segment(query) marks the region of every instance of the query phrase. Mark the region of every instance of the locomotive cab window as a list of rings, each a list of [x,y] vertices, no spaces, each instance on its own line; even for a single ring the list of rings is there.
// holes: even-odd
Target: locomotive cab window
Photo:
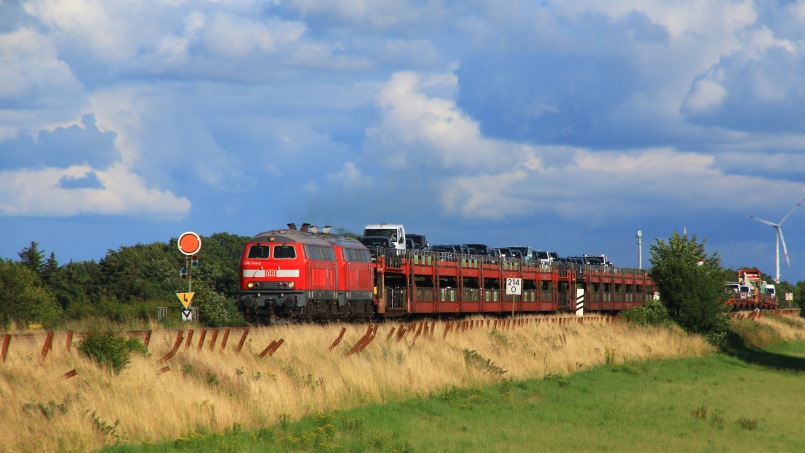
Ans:
[[[274,248],[274,257],[277,259],[291,259],[296,258],[296,249],[291,245],[276,245]]]
[[[247,258],[267,259],[270,255],[270,245],[259,245],[255,244],[250,247]]]

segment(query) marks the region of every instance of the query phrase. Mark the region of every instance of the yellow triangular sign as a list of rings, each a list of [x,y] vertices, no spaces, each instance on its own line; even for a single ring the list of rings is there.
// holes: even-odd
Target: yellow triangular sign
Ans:
[[[191,303],[192,300],[195,293],[193,292],[187,292],[185,293],[176,293],[177,296],[186,309],[187,308],[188,308]]]

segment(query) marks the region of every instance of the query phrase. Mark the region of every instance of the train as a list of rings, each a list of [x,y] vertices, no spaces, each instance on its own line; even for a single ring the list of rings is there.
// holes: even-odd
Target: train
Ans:
[[[726,303],[733,311],[748,310],[772,310],[778,308],[778,302],[776,296],[776,289],[774,285],[762,280],[761,273],[758,269],[738,269],[738,282],[729,282],[725,284],[729,297]]]
[[[581,316],[586,311],[613,313],[639,306],[656,297],[656,286],[646,269],[617,268],[611,265],[592,265],[564,262],[549,262],[519,258],[412,249],[381,248],[371,249],[356,239],[331,233],[331,227],[319,228],[305,224],[300,228],[288,223],[288,228],[271,230],[257,234],[245,243],[240,263],[239,292],[240,308],[247,322],[261,324],[304,321],[355,321],[422,316],[447,318],[474,315],[574,313]]]

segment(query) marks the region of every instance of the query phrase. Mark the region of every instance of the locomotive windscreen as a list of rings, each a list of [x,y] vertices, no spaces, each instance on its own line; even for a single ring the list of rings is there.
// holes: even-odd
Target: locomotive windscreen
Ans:
[[[283,258],[289,258],[291,259],[296,258],[296,251],[294,247],[290,246],[276,245],[274,248],[274,257],[278,259]]]
[[[270,254],[270,246],[266,245],[252,245],[249,250],[248,258],[254,258],[265,259],[269,258]]]

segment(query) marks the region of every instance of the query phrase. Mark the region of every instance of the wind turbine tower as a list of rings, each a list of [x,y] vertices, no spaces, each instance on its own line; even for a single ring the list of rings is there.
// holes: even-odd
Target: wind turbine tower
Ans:
[[[805,198],[803,198],[777,223],[775,223],[752,216],[748,216],[748,218],[756,220],[774,228],[776,235],[775,243],[776,247],[776,269],[775,282],[779,284],[780,278],[780,257],[779,253],[780,249],[780,244],[782,243],[783,250],[785,255],[786,261],[790,267],[790,263],[784,238],[781,228],[782,223],[801,205]]]

